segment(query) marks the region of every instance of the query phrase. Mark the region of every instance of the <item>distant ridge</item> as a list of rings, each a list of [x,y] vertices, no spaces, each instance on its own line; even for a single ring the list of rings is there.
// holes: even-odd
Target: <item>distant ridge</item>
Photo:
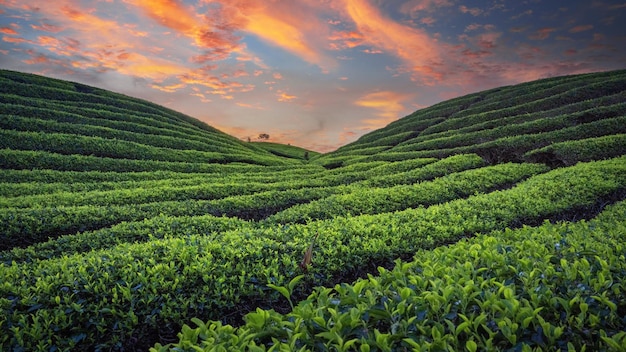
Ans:
[[[287,165],[293,163],[292,159],[279,157],[265,150],[243,142],[196,119],[150,102],[78,83],[48,78],[31,74],[0,70],[0,113],[3,117],[0,122],[0,148],[2,168],[28,169],[37,168],[76,171],[145,171],[162,170],[192,172],[211,170],[206,164],[229,164],[238,163],[269,166]]]
[[[316,161],[330,167],[336,167],[358,161],[373,160],[399,160],[406,157],[435,157],[439,158],[462,153],[477,153],[490,163],[512,161],[538,161],[556,165],[568,165],[578,161],[595,159],[590,155],[566,151],[568,141],[577,141],[576,150],[591,149],[597,143],[616,147],[607,157],[624,154],[624,134],[626,130],[626,70],[615,71],[567,76],[546,79],[510,86],[501,87],[456,98],[419,110],[384,127],[364,135],[356,141],[319,157]]]

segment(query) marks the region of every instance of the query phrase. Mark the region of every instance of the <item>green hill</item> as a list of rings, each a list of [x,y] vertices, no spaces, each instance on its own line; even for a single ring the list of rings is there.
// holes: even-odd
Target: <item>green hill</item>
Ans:
[[[547,163],[554,166],[572,165],[578,161],[586,161],[604,157],[616,156],[624,153],[624,134],[626,130],[626,70],[554,78],[494,89],[449,100],[415,112],[386,126],[363,136],[359,140],[320,157],[319,162],[329,167],[335,167],[355,162],[379,160],[395,161],[405,158],[430,157],[440,158],[462,153],[476,153],[490,163],[531,161]],[[592,152],[598,144],[607,146],[597,149],[597,155]]]
[[[622,350],[626,348],[626,201],[626,70],[553,78],[466,95],[416,112],[331,153],[318,154],[291,146],[242,142],[192,118],[154,104],[85,85],[15,72],[0,72],[0,350],[20,351],[41,350],[265,351],[552,350]]]
[[[186,172],[212,170],[210,164],[246,164],[275,166],[292,164],[284,158],[278,158],[262,149],[252,147],[195,119],[152,103],[80,84],[9,71],[0,71],[0,93],[2,97],[0,110],[3,114],[0,141],[2,168],[25,169],[37,168],[74,171],[147,171],[164,170]]]
[[[320,153],[308,150],[300,147],[289,145],[282,144],[278,143],[264,142],[251,142],[253,145],[265,150],[275,155],[288,158],[303,160],[308,160],[315,156],[320,155]]]

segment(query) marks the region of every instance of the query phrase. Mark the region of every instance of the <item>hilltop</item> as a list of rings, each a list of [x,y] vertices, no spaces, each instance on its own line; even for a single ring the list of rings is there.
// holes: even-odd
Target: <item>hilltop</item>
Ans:
[[[397,351],[414,350],[618,350],[626,347],[626,259],[626,70],[552,78],[470,94],[419,110],[330,153],[319,154],[290,146],[243,142],[193,118],[152,103],[77,83],[10,71],[0,73],[0,350],[149,350],[155,351],[280,350]]]
[[[320,155],[320,153],[308,150],[300,147],[278,143],[266,142],[250,142],[254,145],[262,149],[264,149],[275,155],[283,157],[304,160],[308,160],[313,157]]]

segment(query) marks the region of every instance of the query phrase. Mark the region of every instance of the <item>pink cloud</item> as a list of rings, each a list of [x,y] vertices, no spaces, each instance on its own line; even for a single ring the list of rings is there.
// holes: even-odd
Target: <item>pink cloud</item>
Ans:
[[[36,30],[48,32],[53,33],[58,33],[64,30],[63,29],[62,27],[46,23],[41,23],[40,25],[36,25],[32,24],[31,27]]]
[[[409,15],[414,18],[419,16],[420,14],[432,12],[442,7],[448,7],[453,5],[453,1],[447,0],[410,0],[403,3],[400,7],[400,12]]]
[[[580,25],[574,27],[569,30],[570,33],[577,33],[590,30],[593,29],[593,25]]]
[[[8,27],[1,27],[0,29],[0,33],[6,34],[9,35],[18,35],[18,33],[15,29]]]
[[[538,30],[532,35],[528,37],[530,38],[528,39],[537,40],[544,40],[548,38],[552,32],[556,31],[556,28],[542,28]]]
[[[459,6],[459,10],[463,13],[469,13],[473,16],[475,16],[475,17],[480,15],[484,12],[482,9],[476,8],[468,8],[468,7],[464,5],[460,5],[462,6]]]
[[[3,41],[10,43],[25,43],[34,44],[34,42],[30,40],[24,39],[26,38],[17,37],[13,37],[3,36]]]

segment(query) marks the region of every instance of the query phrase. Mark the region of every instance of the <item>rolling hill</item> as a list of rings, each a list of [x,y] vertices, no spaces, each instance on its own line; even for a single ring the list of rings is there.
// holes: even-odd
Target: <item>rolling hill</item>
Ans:
[[[188,116],[142,100],[79,84],[11,71],[0,71],[0,350],[142,350],[165,351],[282,350],[394,351],[417,350],[618,350],[626,348],[626,237],[626,70],[552,78],[475,93],[419,110],[330,153],[320,154],[289,146],[242,142]]]

